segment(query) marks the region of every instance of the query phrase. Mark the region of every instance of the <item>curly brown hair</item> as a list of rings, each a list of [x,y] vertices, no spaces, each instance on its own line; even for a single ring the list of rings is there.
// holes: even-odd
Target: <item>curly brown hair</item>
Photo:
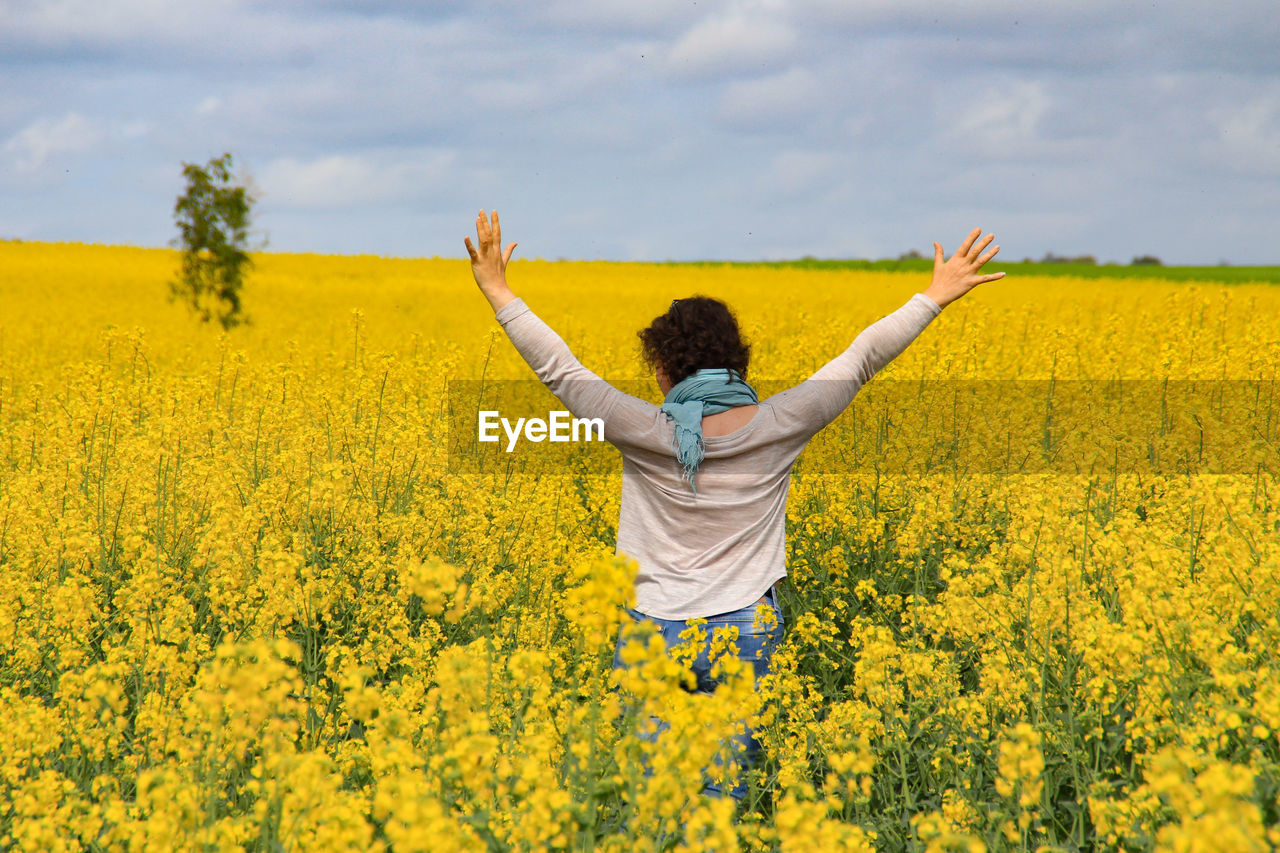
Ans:
[[[750,356],[750,346],[741,336],[736,318],[724,302],[710,297],[694,296],[687,298],[674,300],[666,313],[655,318],[647,328],[638,332],[644,361],[652,369],[661,368],[674,386],[700,369],[732,369],[745,379]]]

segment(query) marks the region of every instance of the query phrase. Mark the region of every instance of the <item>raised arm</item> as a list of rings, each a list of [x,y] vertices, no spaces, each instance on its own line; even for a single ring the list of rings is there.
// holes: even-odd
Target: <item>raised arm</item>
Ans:
[[[767,401],[778,411],[780,419],[806,440],[837,417],[852,401],[858,390],[880,370],[906,349],[942,309],[981,283],[1001,279],[1005,273],[981,274],[980,269],[999,251],[997,245],[984,255],[979,255],[994,237],[990,234],[978,244],[981,229],[975,229],[951,258],[944,262],[942,246],[935,242],[935,260],[932,282],[925,291],[914,294],[901,308],[871,324],[859,334],[845,351],[822,367],[803,383],[780,393]]]
[[[638,415],[647,414],[651,421],[656,407],[615,388],[581,364],[560,336],[530,310],[523,300],[515,296],[505,279],[505,268],[516,245],[512,243],[503,253],[499,251],[501,234],[497,211],[493,211],[491,223],[481,210],[476,222],[478,246],[473,246],[468,237],[464,241],[471,258],[473,275],[481,291],[495,311],[495,316],[518,351],[537,376],[574,416],[582,418],[600,418],[604,420],[606,439],[616,444],[629,438],[637,426]],[[610,417],[619,412],[622,417]]]

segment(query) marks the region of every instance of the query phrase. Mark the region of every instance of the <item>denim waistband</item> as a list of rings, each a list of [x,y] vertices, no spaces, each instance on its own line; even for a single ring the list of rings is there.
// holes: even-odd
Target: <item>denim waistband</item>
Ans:
[[[757,600],[740,609],[703,617],[707,622],[727,623],[741,623],[750,624],[754,622],[756,615],[756,609],[762,604]],[[691,620],[670,620],[650,616],[628,607],[627,612],[635,619],[645,619],[666,624],[687,622]],[[768,603],[780,614],[781,610],[777,596],[777,586],[780,581],[770,586],[766,591],[764,595]]]

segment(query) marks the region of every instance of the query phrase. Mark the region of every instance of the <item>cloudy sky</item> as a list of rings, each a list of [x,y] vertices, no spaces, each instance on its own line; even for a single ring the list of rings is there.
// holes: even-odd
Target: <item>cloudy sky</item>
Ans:
[[[190,0],[0,0],[0,237],[165,246],[175,232],[171,205],[182,187],[180,164],[231,151],[261,195],[255,223],[273,250],[460,257],[477,209],[497,207],[519,257],[643,260],[890,256],[940,240],[948,252],[975,225],[996,233],[1004,259],[1086,253],[1121,262],[1149,252],[1171,263],[1280,263],[1280,10],[1274,0],[1031,3],[1001,0],[946,5],[936,0],[516,0],[197,2]]]

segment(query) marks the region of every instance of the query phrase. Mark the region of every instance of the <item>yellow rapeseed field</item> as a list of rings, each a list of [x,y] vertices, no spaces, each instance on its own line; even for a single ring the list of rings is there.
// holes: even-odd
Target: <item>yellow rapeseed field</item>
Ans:
[[[1273,286],[1014,277],[984,286],[950,307],[861,394],[890,401],[875,439],[847,412],[794,474],[789,507],[789,576],[781,594],[787,628],[765,710],[738,669],[710,699],[680,690],[681,665],[642,637],[626,653],[638,665],[617,685],[610,665],[635,566],[613,554],[621,468],[460,466],[449,450],[449,382],[532,378],[473,285],[467,262],[270,254],[259,256],[243,296],[252,324],[224,334],[166,300],[173,251],[0,242],[0,848],[20,850],[890,850],[1261,851],[1280,847],[1280,502],[1270,396],[1251,398],[1247,465],[1143,470],[1155,444],[1111,467],[1073,455],[1111,427],[1099,413],[1059,429],[1051,390],[994,426],[1036,425],[1051,456],[986,458],[987,439],[959,464],[916,465],[941,416],[937,400],[882,394],[888,388],[982,388],[975,407],[937,432],[966,437],[1001,400],[987,380],[1015,390],[1081,380],[1166,389],[1165,380],[1205,380],[1209,397],[1234,380],[1274,380],[1280,363],[1280,291]],[[728,301],[755,347],[750,379],[797,382],[845,348],[858,331],[929,284],[912,274],[515,260],[508,280],[594,372],[615,380],[646,380],[635,335],[675,297],[703,293]],[[702,798],[700,770],[749,711],[765,750],[744,805]],[[1137,420],[1203,430],[1222,403],[1173,412],[1165,401],[1131,409]],[[654,744],[635,736],[641,719],[660,706],[673,728]]]

